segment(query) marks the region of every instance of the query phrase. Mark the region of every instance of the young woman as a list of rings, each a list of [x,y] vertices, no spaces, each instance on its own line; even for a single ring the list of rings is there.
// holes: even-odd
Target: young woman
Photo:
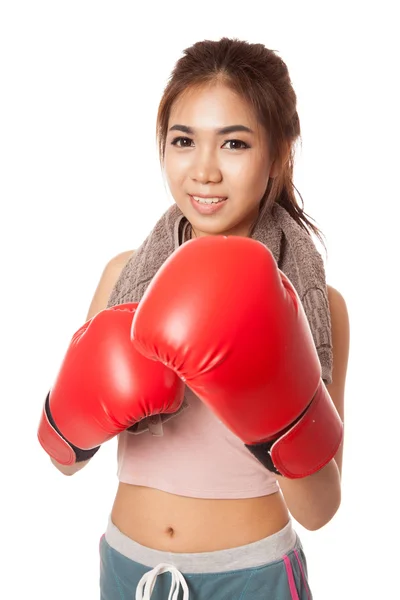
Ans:
[[[171,598],[168,591],[176,589],[173,598],[210,599],[309,599],[313,597],[308,583],[306,561],[299,538],[292,527],[291,516],[309,530],[320,529],[337,513],[341,497],[342,442],[323,467],[297,478],[286,477],[265,467],[189,388],[185,389],[185,399],[157,412],[172,413],[155,424],[150,422],[140,431],[134,427],[119,434],[119,484],[107,530],[100,543],[101,563],[101,600],[141,598]],[[301,133],[295,95],[285,63],[272,51],[260,45],[224,38],[219,41],[202,41],[187,49],[175,68],[159,105],[157,127],[161,164],[180,218],[176,246],[203,236],[253,236],[261,214],[281,206],[294,224],[296,235],[311,238],[310,231],[319,234],[295,199],[293,180],[294,146]],[[349,326],[345,300],[335,288],[325,286],[328,310],[327,335],[317,348],[326,389],[342,422],[344,413],[344,394],[349,345]],[[106,266],[88,311],[88,321],[130,298],[121,291],[130,277],[129,265],[140,268],[131,249],[111,259]],[[74,460],[62,460],[43,443],[56,467],[68,476],[85,467],[94,451],[84,455],[75,437]],[[61,423],[61,410],[56,413],[56,400],[52,405],[47,417],[55,430],[71,441]],[[281,257],[286,243],[283,235],[278,248]],[[324,353],[331,352],[331,362],[323,365]],[[146,250],[141,268],[146,270]],[[165,221],[173,229],[175,221]],[[177,381],[174,393],[180,394]]]

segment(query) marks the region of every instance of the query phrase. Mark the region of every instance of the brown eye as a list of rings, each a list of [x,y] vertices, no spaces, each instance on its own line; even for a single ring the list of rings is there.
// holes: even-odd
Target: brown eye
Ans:
[[[231,144],[231,147],[227,149],[229,150],[245,150],[245,149],[250,147],[250,146],[241,140],[226,140],[226,142],[224,142],[224,146],[227,144]]]
[[[240,150],[244,149],[249,148],[248,144],[247,144],[241,140],[233,139],[235,140],[228,140],[224,142],[224,145],[229,144],[233,145],[235,146],[230,148],[230,149],[235,150]]]
[[[190,142],[193,141],[189,138],[180,136],[173,139],[173,140],[171,143],[171,145],[179,147],[190,147]]]

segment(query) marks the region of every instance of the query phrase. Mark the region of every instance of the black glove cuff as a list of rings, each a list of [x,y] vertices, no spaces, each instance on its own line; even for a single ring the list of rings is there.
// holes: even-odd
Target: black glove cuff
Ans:
[[[275,440],[271,441],[258,444],[250,445],[245,444],[246,448],[255,456],[266,469],[278,475],[282,475],[276,468],[273,462],[271,457],[270,450]]]
[[[45,412],[48,419],[51,425],[54,429],[65,441],[72,449],[74,451],[76,458],[76,462],[82,462],[88,460],[94,456],[98,450],[99,450],[100,446],[87,450],[79,448],[66,439],[59,429],[55,423],[50,411],[49,398],[50,400],[50,391],[46,397],[45,406]]]

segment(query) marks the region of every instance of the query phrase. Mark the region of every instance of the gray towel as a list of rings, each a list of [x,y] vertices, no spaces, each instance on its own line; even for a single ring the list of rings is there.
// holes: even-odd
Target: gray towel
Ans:
[[[326,384],[331,383],[333,361],[331,327],[324,263],[312,239],[303,228],[298,225],[285,209],[275,203],[272,208],[260,215],[251,234],[252,238],[265,244],[271,251],[279,268],[289,279],[295,288],[303,304],[313,337],[321,365],[322,377]],[[185,241],[185,233],[190,225],[176,204],[173,204],[160,219],[146,239],[125,265],[111,293],[108,303],[108,307],[129,302],[139,302],[152,279],[167,258]],[[155,435],[162,435],[162,427],[159,433]],[[163,417],[162,422],[167,419]]]

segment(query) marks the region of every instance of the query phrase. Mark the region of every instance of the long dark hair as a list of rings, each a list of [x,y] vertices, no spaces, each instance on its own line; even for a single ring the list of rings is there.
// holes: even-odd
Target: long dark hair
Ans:
[[[325,247],[320,229],[310,221],[310,216],[305,213],[303,199],[293,183],[293,174],[295,143],[301,137],[300,122],[296,107],[297,99],[291,82],[286,64],[273,50],[267,49],[262,43],[253,43],[224,37],[218,41],[207,40],[199,42],[184,50],[183,55],[177,62],[172,72],[159,105],[156,127],[156,132],[161,166],[164,161],[166,141],[170,114],[173,104],[181,94],[189,89],[207,84],[221,82],[247,101],[253,108],[260,122],[268,133],[271,156],[280,166],[278,176],[269,179],[266,191],[260,206],[260,210],[268,210],[275,202],[284,207],[296,222],[309,234],[313,232]],[[296,202],[295,189],[301,200],[301,206]]]

